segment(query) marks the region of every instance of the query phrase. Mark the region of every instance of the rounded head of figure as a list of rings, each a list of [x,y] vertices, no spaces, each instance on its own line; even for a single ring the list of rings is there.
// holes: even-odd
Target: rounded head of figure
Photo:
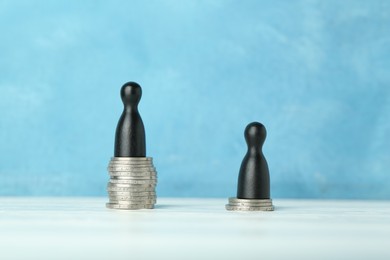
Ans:
[[[121,98],[125,106],[131,106],[129,107],[137,106],[141,98],[142,94],[142,90],[139,84],[138,84],[134,82],[127,82],[122,86],[120,94],[121,94]]]
[[[265,126],[262,124],[258,122],[253,122],[249,124],[248,124],[245,130],[244,134],[246,142],[249,148],[254,147],[258,148],[262,146],[263,145],[267,135]]]

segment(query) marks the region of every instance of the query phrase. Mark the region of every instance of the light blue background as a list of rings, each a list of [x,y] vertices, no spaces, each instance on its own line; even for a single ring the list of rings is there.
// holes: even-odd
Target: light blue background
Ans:
[[[120,86],[127,81],[136,81],[144,87],[140,108],[147,134],[147,153],[154,158],[159,174],[158,196],[226,197],[235,195],[238,170],[246,149],[243,133],[245,126],[252,121],[263,122],[269,131],[264,150],[270,168],[273,198],[390,198],[390,1],[338,1],[307,0],[289,1],[43,1],[3,1],[0,7],[0,195],[105,195],[105,187],[108,179],[106,167],[113,152],[114,133],[122,108],[119,93]]]

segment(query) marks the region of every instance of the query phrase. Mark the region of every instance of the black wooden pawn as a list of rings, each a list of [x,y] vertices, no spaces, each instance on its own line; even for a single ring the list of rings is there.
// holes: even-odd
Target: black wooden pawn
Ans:
[[[247,126],[244,133],[246,142],[248,146],[248,150],[242,162],[239,174],[238,183],[237,198],[242,199],[270,199],[270,181],[268,165],[262,151],[262,147],[266,137],[266,129],[261,123],[253,122]]]
[[[114,157],[146,157],[145,132],[144,125],[140,115],[138,111],[138,105],[142,95],[142,91],[141,86],[134,82],[128,82],[123,85],[120,92],[122,101],[124,105],[124,109],[122,114],[119,120],[116,130],[115,140],[115,144]]]

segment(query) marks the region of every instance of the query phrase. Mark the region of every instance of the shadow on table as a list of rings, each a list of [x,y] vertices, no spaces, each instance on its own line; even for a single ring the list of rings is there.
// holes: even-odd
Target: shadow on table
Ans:
[[[169,204],[157,204],[159,205],[155,205],[155,209],[174,209],[172,208],[179,209],[189,207],[185,205]]]

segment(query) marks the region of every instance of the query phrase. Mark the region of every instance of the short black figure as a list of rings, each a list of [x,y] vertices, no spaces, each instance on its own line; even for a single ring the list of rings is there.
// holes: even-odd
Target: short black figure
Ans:
[[[266,137],[266,129],[261,123],[253,122],[248,125],[245,130],[245,139],[248,146],[248,150],[242,162],[239,174],[238,185],[237,198],[242,199],[270,199],[270,181],[268,165],[262,151],[262,147]]]
[[[142,95],[142,91],[141,86],[134,82],[128,82],[123,85],[120,92],[121,96],[124,106],[124,110],[119,120],[116,131],[115,140],[115,146],[114,157],[146,157],[145,132],[144,125],[140,115],[138,111],[138,105]]]

